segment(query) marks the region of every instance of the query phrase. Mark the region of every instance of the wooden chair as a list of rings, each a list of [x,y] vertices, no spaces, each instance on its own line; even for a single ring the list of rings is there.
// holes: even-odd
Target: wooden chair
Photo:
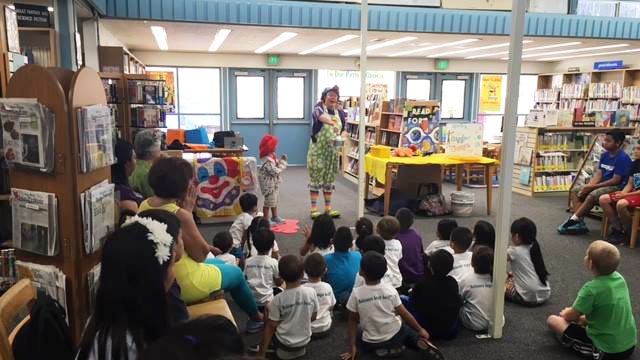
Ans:
[[[11,330],[11,325],[15,322],[17,317],[26,309],[28,309],[31,304],[36,298],[36,291],[29,279],[23,279],[10,288],[5,294],[0,297],[0,359],[10,360],[14,360],[12,349],[12,345],[16,335],[21,328],[29,321],[30,317],[29,314],[23,319]]]
[[[638,235],[638,231],[640,227],[640,208],[635,208],[632,215],[631,229],[631,233],[629,247],[634,249],[636,246]],[[602,238],[606,238],[609,226],[609,221],[605,214],[603,215],[602,224]]]
[[[191,305],[186,308],[191,318],[194,318],[205,315],[221,315],[227,318],[233,322],[237,327],[235,320],[231,311],[226,301],[222,298],[219,299],[209,300]]]

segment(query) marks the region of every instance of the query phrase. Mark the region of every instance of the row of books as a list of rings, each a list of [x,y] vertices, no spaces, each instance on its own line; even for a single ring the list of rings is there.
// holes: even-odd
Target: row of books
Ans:
[[[560,93],[557,89],[537,89],[534,98],[536,103],[537,102],[552,102],[557,101]]]
[[[59,251],[58,232],[58,206],[56,195],[52,193],[34,191],[12,188],[11,191],[12,199],[11,203],[12,211],[12,218],[13,240],[15,247],[26,251],[48,256],[52,256],[57,255]]]
[[[627,111],[629,114],[629,120],[632,121],[636,121],[640,120],[640,104],[626,104],[628,105],[623,105],[620,110]]]
[[[564,99],[560,101],[560,104],[559,109],[564,110],[572,110],[582,108],[584,108],[586,104],[585,100],[579,99],[581,100],[571,99]]]
[[[545,133],[538,136],[538,150],[575,150],[582,149],[587,150],[593,141],[595,136],[591,134],[567,133]]]
[[[587,96],[588,86],[585,84],[563,84],[560,97],[562,99],[582,99]]]
[[[536,159],[536,171],[567,171],[576,169],[579,165],[579,157],[575,156],[570,156],[564,153],[560,152],[556,152],[552,153],[543,153],[539,155]]]
[[[354,140],[358,140],[359,130],[358,124],[348,123],[347,122],[345,129],[345,131],[349,134],[350,138]],[[371,127],[367,127],[366,129],[365,136],[365,142],[368,143],[375,143],[376,139],[376,135],[375,128]]]
[[[358,176],[359,172],[359,164],[358,166],[359,161],[356,159],[350,159],[346,169],[347,171],[356,176]]]
[[[402,127],[403,121],[403,116],[401,115],[390,115],[388,119],[388,124],[387,129],[396,131],[400,131]]]
[[[80,152],[80,165],[82,173],[86,173],[115,163],[114,149],[114,145],[116,138],[116,126],[115,121],[112,115],[112,108],[105,105],[93,105],[80,108],[77,112],[79,142]]]
[[[152,106],[134,106],[130,108],[131,120],[130,124],[132,127],[145,128],[166,128],[166,113],[163,108]]]
[[[47,107],[41,104],[35,99],[26,99],[12,98],[10,99],[0,99],[0,121],[2,125],[2,138],[3,146],[1,150],[8,164],[49,173],[54,171],[54,154],[55,116]]]
[[[397,133],[385,132],[381,132],[381,138],[380,143],[381,145],[385,145],[395,147],[399,146],[400,140],[400,135],[402,134]]]
[[[622,87],[620,83],[616,82],[604,82],[602,83],[593,83],[589,84],[588,97],[593,99],[594,98],[603,99],[622,98]]]
[[[628,86],[630,87],[625,87],[623,90],[622,102],[626,104],[639,104],[640,102],[640,86]]]
[[[539,110],[558,110],[559,108],[559,103],[557,102],[538,102],[534,105],[534,109]]]
[[[588,100],[586,103],[585,110],[586,112],[599,111],[615,111],[619,109],[620,105],[620,101],[616,100]]]
[[[117,82],[112,79],[102,79],[102,82],[105,93],[107,99],[107,103],[112,104],[116,104],[121,102],[121,101],[118,90]]]
[[[114,185],[105,180],[90,188],[81,194],[81,205],[84,234],[84,239],[85,253],[92,254],[101,248],[108,235],[115,230],[115,189]]]
[[[15,249],[5,249],[0,251],[0,278],[5,279],[15,280],[17,276],[15,264],[16,260],[15,253]]]
[[[397,98],[399,99],[392,99],[388,101],[387,106],[383,111],[391,113],[403,113],[404,109],[404,106],[407,100],[408,99],[401,98]]]
[[[130,105],[131,104],[160,105],[164,105],[166,95],[164,81],[138,80],[128,80],[128,96]]]
[[[534,189],[536,192],[553,191],[569,191],[573,182],[574,175],[541,175],[535,177]]]

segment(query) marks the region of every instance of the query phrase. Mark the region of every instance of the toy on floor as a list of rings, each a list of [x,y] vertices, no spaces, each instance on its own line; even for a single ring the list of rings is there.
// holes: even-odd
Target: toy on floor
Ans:
[[[274,233],[287,234],[294,234],[298,233],[300,229],[299,226],[299,221],[297,220],[288,219],[284,219],[284,222],[280,224],[277,224],[271,227],[271,229]]]

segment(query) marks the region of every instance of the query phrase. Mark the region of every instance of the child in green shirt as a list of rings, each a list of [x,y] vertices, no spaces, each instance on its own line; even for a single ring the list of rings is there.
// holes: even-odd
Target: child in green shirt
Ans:
[[[625,359],[631,356],[635,348],[637,336],[636,324],[632,311],[628,287],[622,275],[616,271],[620,261],[620,253],[616,247],[604,241],[599,240],[592,243],[587,250],[585,258],[585,266],[594,273],[595,278],[585,284],[579,292],[573,305],[564,309],[557,315],[550,315],[547,321],[547,325],[559,338],[563,346],[570,348],[581,355],[595,359]]]

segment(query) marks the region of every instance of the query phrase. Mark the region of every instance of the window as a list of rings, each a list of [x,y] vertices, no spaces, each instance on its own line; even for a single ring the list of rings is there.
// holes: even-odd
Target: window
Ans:
[[[304,119],[304,110],[305,78],[301,77],[277,77],[277,119]]]
[[[442,80],[441,118],[446,119],[464,119],[465,101],[465,96],[466,80]]]
[[[406,98],[416,100],[430,100],[431,80],[425,79],[407,79],[406,84]]]
[[[242,119],[261,119],[265,118],[264,99],[264,77],[260,76],[237,76],[236,79],[236,110],[237,118]]]

